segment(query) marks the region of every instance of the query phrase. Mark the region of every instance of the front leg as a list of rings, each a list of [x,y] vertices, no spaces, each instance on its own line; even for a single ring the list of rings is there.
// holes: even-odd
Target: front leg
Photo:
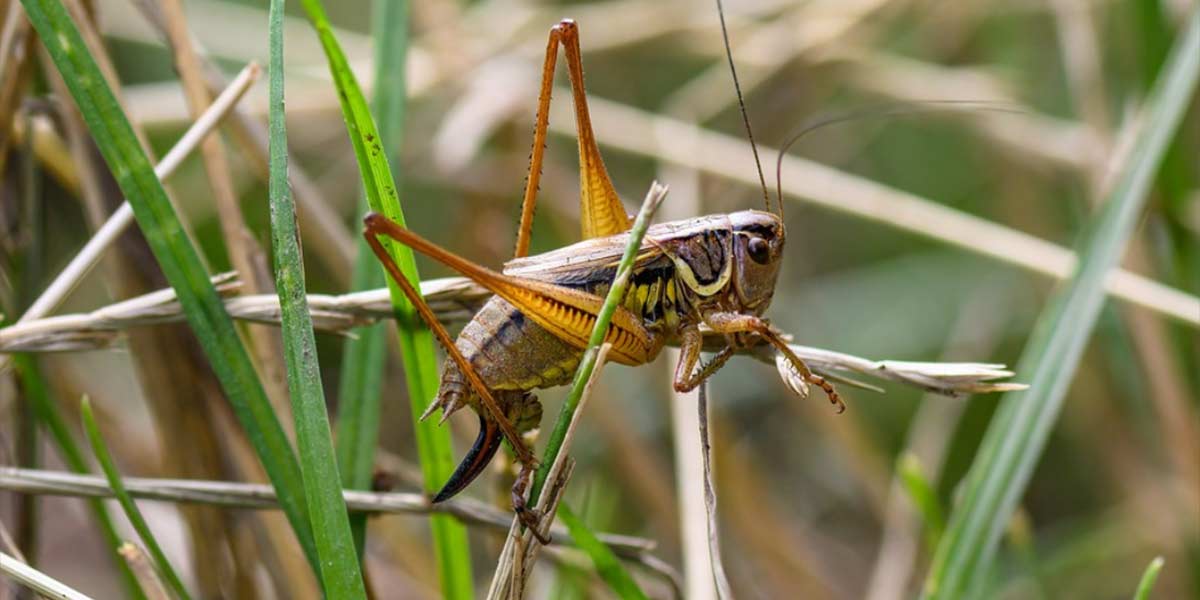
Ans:
[[[831,403],[835,405],[838,413],[844,412],[845,405],[835,388],[828,381],[812,372],[805,362],[797,356],[766,320],[757,316],[731,312],[711,312],[704,315],[705,323],[716,332],[728,335],[742,333],[754,333],[771,343],[796,369],[803,379],[819,387],[825,392]]]
[[[701,366],[700,370],[696,372],[696,366],[699,362],[703,339],[698,327],[692,326],[681,331],[680,355],[674,375],[673,386],[676,392],[683,393],[693,390],[719,369],[733,354],[733,348],[727,345],[707,364]]]

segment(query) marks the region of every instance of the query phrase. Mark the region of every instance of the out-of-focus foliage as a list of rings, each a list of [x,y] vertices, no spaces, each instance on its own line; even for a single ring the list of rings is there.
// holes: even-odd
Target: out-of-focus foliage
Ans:
[[[805,2],[727,1],[731,38],[757,140],[775,149],[808,120],[929,100],[968,100],[992,106],[856,119],[819,129],[800,140],[789,153],[1070,248],[1109,190],[1108,168],[1194,2],[1171,0],[975,2]],[[511,255],[547,29],[565,15],[579,21],[593,119],[609,172],[631,211],[654,178],[672,186],[659,219],[762,207],[758,187],[660,160],[662,156],[719,152],[722,162],[752,166],[744,144],[709,148],[692,139],[662,137],[654,118],[667,117],[743,139],[713,4],[678,0],[573,3],[413,0],[403,147],[388,148],[411,228],[480,264],[497,267]],[[929,567],[929,534],[896,470],[900,455],[920,461],[924,505],[952,513],[959,485],[996,408],[997,395],[945,400],[893,383],[882,394],[841,386],[850,409],[836,416],[818,396],[802,402],[784,389],[771,366],[735,358],[712,381],[710,407],[726,571],[742,597],[912,598]],[[1199,335],[1189,324],[1110,297],[1070,387],[1059,419],[1019,506],[1029,534],[1014,526],[1001,543],[983,590],[986,597],[1128,598],[1153,557],[1166,558],[1152,597],[1200,596]],[[785,181],[787,257],[768,316],[800,343],[881,359],[1015,362],[1056,283],[1045,275],[901,228],[886,202],[872,221],[829,210],[790,195]],[[587,407],[571,452],[579,462],[566,501],[581,507],[586,487],[606,509],[592,528],[655,539],[655,556],[683,571],[696,539],[681,534],[667,360],[640,369],[609,366]],[[127,349],[36,356],[70,424],[85,391],[123,476],[179,477],[168,458],[185,456],[211,468],[209,479],[258,479],[224,401],[214,390],[200,421],[223,441],[217,448],[168,432],[147,380],[205,381],[208,372],[146,372],[132,342]],[[349,289],[361,181],[320,45],[296,6],[285,25],[291,176],[305,175],[339,223],[313,222],[301,188],[296,193],[309,292],[340,293]],[[264,513],[143,502],[145,517],[190,590],[283,597],[314,589],[294,537],[275,535]],[[1121,265],[1194,297],[1200,289],[1200,111],[1192,100]],[[126,111],[161,157],[189,121],[169,51],[131,3],[103,0],[94,4],[101,34],[119,75]],[[43,497],[38,527],[38,568],[98,597],[120,595],[120,576],[105,555],[103,538],[80,500]],[[367,580],[383,597],[435,597],[439,586],[427,518],[391,515],[367,520]],[[566,91],[556,94],[532,251],[546,251],[578,240],[578,167]],[[187,1],[187,28],[227,75],[252,59],[267,62],[267,21],[264,3]],[[70,154],[36,153],[42,211],[50,225],[40,289],[91,235]],[[400,359],[390,350],[383,382],[378,472],[403,490],[419,487],[409,401]],[[19,167],[30,158],[21,144],[7,144],[0,188],[0,295],[5,313],[20,316],[12,257],[29,244]],[[203,163],[192,158],[167,185],[212,272],[230,268]],[[265,171],[232,126],[223,135],[249,232],[266,246],[270,236]],[[371,2],[327,2],[337,36],[368,95],[372,89]],[[31,61],[12,105],[4,102],[11,61],[0,56],[0,107],[13,106],[3,126],[32,110],[62,136],[68,135],[43,64]],[[113,265],[104,264],[81,283],[61,312],[91,310],[122,298]],[[317,334],[318,354],[331,411],[337,408],[343,338]],[[476,589],[485,589],[503,535],[470,528]],[[25,398],[8,384],[0,396],[0,463],[12,464],[16,404]],[[467,493],[507,507],[509,476],[493,471]],[[602,589],[589,564],[575,562],[560,589]],[[112,258],[139,271],[154,268],[131,239]],[[529,594],[548,597],[556,570],[544,554]],[[469,443],[475,418],[460,415],[447,422],[460,452]],[[243,103],[251,116],[265,124],[265,82]],[[0,515],[11,530],[21,522],[11,494],[0,491]],[[663,580],[630,566],[649,595],[665,597]],[[547,415],[557,414],[564,390],[539,391]],[[423,277],[451,275],[442,266],[418,259]],[[774,155],[765,153],[766,178],[773,182]],[[179,345],[179,354],[201,356],[198,347]],[[62,468],[48,452],[45,468]]]

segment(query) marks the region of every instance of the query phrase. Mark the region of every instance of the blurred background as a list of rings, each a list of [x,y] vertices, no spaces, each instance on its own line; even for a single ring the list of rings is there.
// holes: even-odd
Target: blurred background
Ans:
[[[803,344],[877,359],[1014,363],[1057,280],[1048,274],[1062,257],[1036,240],[1070,248],[1107,190],[1110,162],[1192,2],[1185,0],[1027,0],[994,2],[726,0],[729,33],[767,180],[774,189],[777,150],[808,122],[860,115],[809,133],[791,147],[780,171],[789,245],[769,317]],[[617,189],[632,210],[655,178],[672,186],[658,221],[762,207],[762,195],[729,76],[714,2],[695,0],[572,2],[413,0],[407,75],[409,98],[402,145],[387,149],[399,174],[408,225],[422,235],[486,266],[498,267],[511,255],[548,28],[565,16],[578,21],[596,136]],[[772,367],[735,358],[711,382],[710,412],[725,566],[740,597],[908,598],[920,588],[937,528],[926,526],[896,474],[900,462],[923,473],[946,514],[1000,396],[946,398],[885,381],[881,393],[841,386],[849,409],[839,416],[819,396],[802,400],[785,391]],[[1200,598],[1200,453],[1197,449],[1200,347],[1196,326],[1156,308],[1153,289],[1138,302],[1109,301],[984,592],[995,598],[1128,598],[1152,557],[1166,557],[1154,598]],[[102,350],[27,354],[22,372],[37,368],[70,425],[78,423],[78,397],[90,395],[125,476],[260,480],[253,457],[185,325],[134,327]],[[649,538],[690,597],[706,597],[706,549],[697,479],[694,398],[670,394],[671,359],[644,367],[608,369],[586,412],[572,452],[579,462],[567,497],[594,529]],[[14,319],[84,243],[120,197],[107,178],[98,182],[107,205],[86,202],[60,86],[36,44],[0,59],[0,113],[12,135],[1,137],[0,237],[3,313]],[[286,26],[288,127],[310,292],[346,293],[358,227],[359,175],[323,55],[297,6]],[[304,597],[316,588],[278,513],[142,502],[152,527],[200,596]],[[167,183],[212,272],[241,270],[244,292],[270,291],[268,215],[262,153],[242,129],[226,124],[222,137],[233,186],[217,192],[197,153]],[[1163,166],[1123,265],[1194,298],[1200,290],[1200,111],[1195,101]],[[164,36],[137,0],[85,2],[119,78],[127,111],[161,157],[192,120]],[[121,587],[84,500],[0,493],[0,516],[43,570],[100,598],[120,597]],[[426,517],[394,514],[370,520],[367,573],[379,598],[436,598],[438,587]],[[578,166],[568,94],[556,93],[532,251],[550,250],[578,240]],[[202,54],[227,76],[267,56],[266,3],[186,0],[186,25]],[[165,286],[143,244],[129,235],[57,312],[86,312]],[[380,469],[409,491],[416,462],[403,370],[393,350],[384,377]],[[63,469],[59,454],[30,430],[29,387],[8,372],[0,396],[0,462]],[[373,82],[370,1],[327,2],[336,31],[369,95]],[[590,570],[543,560],[532,597],[602,597],[606,592]],[[287,411],[276,328],[245,326],[273,399]],[[321,369],[332,411],[337,407],[343,335],[318,334]],[[504,532],[471,527],[477,588],[488,582]],[[507,477],[491,472],[466,493],[507,509]],[[265,123],[265,79],[242,100],[246,116]],[[449,420],[460,454],[473,439],[475,418],[464,414]],[[634,566],[647,591],[668,598],[671,588],[660,573]],[[564,393],[543,391],[547,428]],[[23,16],[18,2],[0,1],[6,25]],[[454,274],[421,258],[425,278]],[[218,196],[231,193],[238,203],[224,218]],[[1030,236],[993,237],[988,224]]]

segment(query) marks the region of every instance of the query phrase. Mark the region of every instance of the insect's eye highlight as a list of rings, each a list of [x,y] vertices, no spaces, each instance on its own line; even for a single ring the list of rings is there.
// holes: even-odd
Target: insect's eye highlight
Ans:
[[[767,241],[760,237],[753,237],[748,241],[747,250],[749,255],[752,260],[759,264],[766,264],[770,257],[770,247]]]

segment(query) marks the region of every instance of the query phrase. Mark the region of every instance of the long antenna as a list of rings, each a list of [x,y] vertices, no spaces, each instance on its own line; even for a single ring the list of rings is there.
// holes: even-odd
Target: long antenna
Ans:
[[[716,0],[726,54],[731,73],[740,110],[755,162],[763,194],[766,210],[772,213],[771,202],[762,167],[740,85],[733,57],[724,15],[722,0]],[[780,215],[782,218],[782,205],[780,201]]]
[[[831,125],[868,118],[914,115],[924,113],[963,112],[974,110],[1000,113],[1019,114],[1027,112],[1014,103],[977,100],[917,100],[884,104],[815,118],[803,124],[779,149],[776,162],[776,197],[782,211],[782,190],[781,173],[783,159],[789,149],[803,137],[817,130]]]

